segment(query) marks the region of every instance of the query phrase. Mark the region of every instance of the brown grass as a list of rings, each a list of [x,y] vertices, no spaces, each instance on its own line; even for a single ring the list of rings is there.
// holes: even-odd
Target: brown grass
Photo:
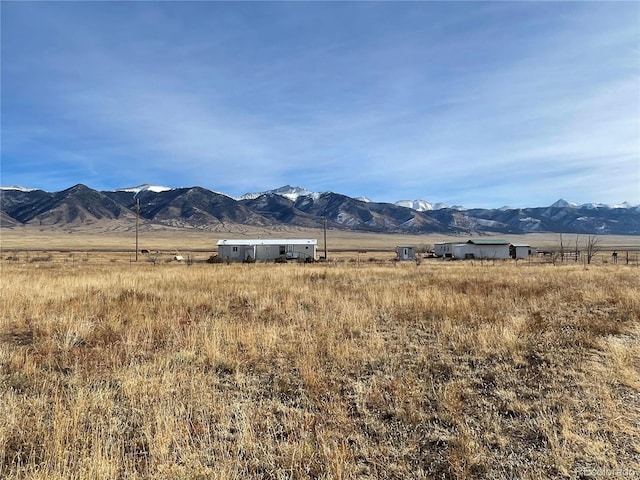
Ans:
[[[186,265],[166,262],[129,264],[128,256],[90,256],[86,262],[58,253],[47,261],[32,262],[2,259],[0,303],[0,478],[221,478],[489,478],[622,477],[640,473],[640,271],[633,265],[567,265],[424,261],[420,266],[386,261],[347,261],[322,264]]]
[[[96,225],[85,226],[79,225],[57,228],[32,225],[7,228],[0,228],[0,244],[5,251],[54,250],[85,252],[108,251],[135,252],[135,225],[127,226],[106,222],[101,227]],[[242,225],[229,225],[226,231],[213,232],[200,229],[176,228],[147,224],[142,222],[139,234],[139,248],[172,252],[201,252],[214,250],[218,239],[229,238],[317,238],[320,251],[324,248],[322,230],[290,227],[284,227],[280,229],[247,227]],[[329,229],[327,241],[329,251],[382,251],[393,252],[397,245],[432,245],[436,242],[463,242],[471,238],[466,235],[451,236],[439,234],[422,234],[418,235],[369,233],[334,230]],[[606,252],[617,250],[620,254],[619,261],[623,261],[625,251],[630,251],[635,265],[640,248],[636,236],[604,235],[597,237],[599,247]],[[493,235],[517,243],[527,243],[537,248],[560,248],[560,233],[537,233],[522,235]],[[563,234],[564,249],[568,252],[575,248],[576,234]],[[579,246],[583,251],[588,235],[577,235]]]

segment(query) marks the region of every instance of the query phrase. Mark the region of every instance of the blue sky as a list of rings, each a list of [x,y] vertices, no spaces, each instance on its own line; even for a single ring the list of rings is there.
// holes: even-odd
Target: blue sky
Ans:
[[[58,191],[80,182],[102,191],[145,183],[171,187],[200,186],[235,196],[289,184],[391,202],[403,199],[422,199],[472,207],[543,206],[562,197],[576,202],[640,203],[640,8],[637,2],[1,2],[1,183]]]

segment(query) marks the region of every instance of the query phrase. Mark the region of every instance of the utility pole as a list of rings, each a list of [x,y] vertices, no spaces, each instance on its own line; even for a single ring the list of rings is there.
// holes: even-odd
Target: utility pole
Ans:
[[[327,259],[327,221],[326,217],[323,218],[324,236],[324,256],[325,262]]]
[[[138,262],[138,239],[139,217],[140,205],[138,197],[137,199],[136,197],[136,223],[135,240],[136,244],[135,249],[135,261]]]

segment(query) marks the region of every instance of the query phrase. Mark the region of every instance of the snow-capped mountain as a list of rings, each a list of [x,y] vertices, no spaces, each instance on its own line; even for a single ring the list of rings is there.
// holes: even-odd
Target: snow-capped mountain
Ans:
[[[561,198],[550,206],[550,208],[570,208],[593,209],[636,209],[640,208],[640,205],[633,205],[628,202],[624,202],[620,204],[614,204],[612,205],[600,203],[589,203],[579,204],[562,199]]]
[[[254,193],[247,193],[241,196],[238,200],[253,200],[263,195],[268,195],[273,194],[281,196],[295,202],[301,197],[310,197],[314,200],[318,200],[323,193],[331,193],[329,192],[313,192],[303,187],[287,185],[278,188],[266,191]],[[374,201],[364,196],[355,197],[354,200],[367,203],[371,203]]]
[[[624,202],[620,204],[615,204],[611,205],[599,203],[589,203],[581,204],[579,208],[594,209],[602,208],[619,209],[629,209],[636,208],[640,207],[640,205],[634,206],[628,202]]]
[[[299,197],[309,196],[316,200],[324,193],[312,192],[303,187],[288,185],[267,191],[253,193],[247,193],[241,196],[238,200],[253,200],[263,195],[272,194],[280,195],[296,203]],[[450,207],[443,203],[432,203],[421,200],[402,200],[395,202],[395,206],[407,207],[419,212],[437,210],[447,208],[451,208],[457,210],[465,210],[465,208],[460,206]],[[376,201],[364,196],[353,198],[355,200],[367,203],[376,203]]]
[[[579,205],[573,202],[570,202],[564,199],[560,199],[549,206],[552,208],[577,208]]]
[[[612,205],[609,207],[614,208],[636,208],[636,209],[640,208],[640,204],[638,205],[632,205],[632,204],[628,202],[624,202],[621,204]]]
[[[438,210],[451,207],[443,203],[433,203],[422,200],[401,200],[394,203],[396,204],[394,205],[410,208],[419,212],[426,211]]]
[[[8,186],[0,187],[0,190],[14,191],[27,192],[35,191],[36,189],[26,187],[18,186],[14,186],[16,185],[12,186]]]
[[[275,190],[280,193],[266,193],[251,200],[238,200],[201,187],[173,188],[144,185],[112,191],[97,191],[80,184],[59,192],[53,192],[11,187],[2,190],[0,197],[0,225],[11,228],[21,225],[32,225],[57,227],[112,223],[119,228],[129,228],[136,214],[137,200],[140,200],[139,217],[148,224],[216,230],[231,224],[265,227],[292,227],[321,228],[326,220],[330,228],[389,233],[457,233],[488,232],[517,234],[535,232],[557,232],[583,234],[605,234],[640,235],[640,207],[622,203],[611,207],[594,204],[579,206],[564,200],[555,203],[556,207],[542,207],[491,209],[436,208],[432,203],[431,210],[416,210],[427,207],[417,202],[407,202],[411,208],[384,202],[368,202],[331,192],[315,194],[299,187],[286,186]]]
[[[160,193],[160,192],[172,190],[172,188],[168,187],[152,185],[148,184],[143,184],[138,186],[121,188],[114,190],[117,192],[125,192],[138,193],[146,191],[152,191],[150,192]]]
[[[311,196],[315,198],[319,197],[321,193],[312,192],[302,187],[287,185],[275,189],[257,193],[247,193],[241,196],[238,200],[252,200],[257,198],[262,195],[271,194],[279,195],[295,202],[299,197],[306,196]]]

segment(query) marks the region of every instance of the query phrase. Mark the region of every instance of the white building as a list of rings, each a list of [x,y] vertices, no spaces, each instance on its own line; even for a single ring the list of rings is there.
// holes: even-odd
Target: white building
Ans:
[[[453,248],[456,243],[450,242],[438,242],[434,244],[434,255],[437,257],[453,257]]]
[[[453,246],[453,257],[459,259],[506,259],[510,257],[510,242],[500,239],[473,239],[461,244],[457,244]]]
[[[305,261],[316,260],[317,243],[317,239],[226,239],[217,241],[218,253],[218,258],[225,261],[235,261],[240,262],[249,260],[262,261],[272,261],[278,258],[295,259]]]
[[[416,251],[415,246],[409,246],[401,245],[396,248],[397,256],[397,260],[404,261],[415,260]]]
[[[531,247],[527,244],[510,244],[510,254],[511,258],[518,259],[522,259],[527,258],[534,254],[534,252]]]

